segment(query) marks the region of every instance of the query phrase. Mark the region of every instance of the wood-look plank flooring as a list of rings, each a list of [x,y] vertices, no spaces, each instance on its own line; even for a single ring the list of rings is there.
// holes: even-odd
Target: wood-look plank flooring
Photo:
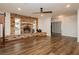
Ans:
[[[8,42],[7,41],[5,47],[0,48],[0,55],[79,55],[79,50],[78,52],[79,48],[79,43],[76,42],[78,41],[74,38],[64,37],[51,37],[53,38],[49,37],[30,37],[32,38],[28,38],[14,41]]]

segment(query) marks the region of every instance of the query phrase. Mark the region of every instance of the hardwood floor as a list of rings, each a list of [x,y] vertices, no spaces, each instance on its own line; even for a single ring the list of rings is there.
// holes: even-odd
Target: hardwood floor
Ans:
[[[53,38],[47,37],[30,37],[32,38],[28,38],[14,41],[6,42],[6,43],[5,47],[1,48],[0,49],[0,55],[79,55],[79,50],[78,52],[79,48],[79,42],[78,44],[75,38],[63,37],[51,37]]]

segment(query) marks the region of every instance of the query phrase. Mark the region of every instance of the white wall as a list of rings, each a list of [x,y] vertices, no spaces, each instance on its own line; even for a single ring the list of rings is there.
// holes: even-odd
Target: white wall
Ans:
[[[63,19],[62,24],[62,35],[67,36],[77,37],[77,16],[68,16],[70,17],[65,17],[67,18]]]
[[[61,18],[53,19],[52,21],[54,22],[61,21],[61,33],[64,37],[65,36],[77,37],[77,15],[73,15],[69,16],[65,16]]]
[[[40,17],[38,20],[38,28],[43,30],[41,31],[43,32],[47,32],[48,36],[51,36],[51,17]]]
[[[10,35],[10,13],[6,12],[5,23],[5,33],[6,37],[8,35]]]

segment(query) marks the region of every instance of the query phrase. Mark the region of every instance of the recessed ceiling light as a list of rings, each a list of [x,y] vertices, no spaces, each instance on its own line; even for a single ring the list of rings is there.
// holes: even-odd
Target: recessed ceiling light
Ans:
[[[66,5],[67,8],[71,7],[71,5]]]
[[[19,12],[21,9],[22,8],[18,8]]]
[[[40,15],[43,16],[43,14]]]

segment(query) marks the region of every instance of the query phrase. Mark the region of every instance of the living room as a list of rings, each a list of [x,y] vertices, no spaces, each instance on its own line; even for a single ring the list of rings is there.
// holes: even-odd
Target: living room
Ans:
[[[10,3],[12,4],[6,3],[0,3],[0,20],[1,18],[0,23],[0,47],[1,49],[0,54],[4,54],[2,55],[9,54],[18,54],[16,55],[20,54],[31,55],[31,54],[35,55],[40,54],[52,55],[53,54],[57,55],[66,54],[64,55],[73,54],[79,54],[78,49],[79,49],[78,45],[79,39],[79,29],[78,31],[79,27],[78,25],[79,23],[79,12],[78,7],[79,9],[79,4],[77,3]],[[20,48],[19,50],[17,49]],[[7,52],[2,52],[5,51]],[[19,51],[21,52],[18,52]]]

